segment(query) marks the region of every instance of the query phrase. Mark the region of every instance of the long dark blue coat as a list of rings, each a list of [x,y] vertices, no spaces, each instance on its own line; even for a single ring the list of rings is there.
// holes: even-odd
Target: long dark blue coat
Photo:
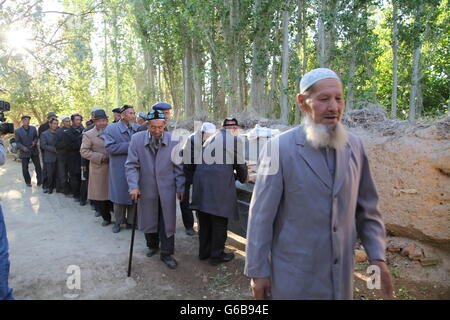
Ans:
[[[106,150],[109,154],[109,199],[114,203],[127,205],[131,205],[132,201],[129,195],[128,185],[125,173],[125,163],[127,159],[129,145],[130,143],[132,134],[136,133],[139,127],[136,123],[131,124],[132,130],[131,134],[129,133],[126,125],[125,125],[122,120],[108,125],[104,134],[105,146]]]

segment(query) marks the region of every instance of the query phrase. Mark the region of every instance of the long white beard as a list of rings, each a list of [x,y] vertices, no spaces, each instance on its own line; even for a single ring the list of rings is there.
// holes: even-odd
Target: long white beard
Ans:
[[[307,114],[303,121],[307,141],[316,149],[323,147],[328,147],[336,149],[340,149],[346,144],[348,136],[347,131],[340,121],[334,126],[330,126],[322,124],[318,124],[313,121]]]

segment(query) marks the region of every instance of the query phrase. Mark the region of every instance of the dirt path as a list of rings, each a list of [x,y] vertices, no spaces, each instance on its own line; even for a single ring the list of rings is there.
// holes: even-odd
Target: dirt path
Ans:
[[[70,198],[60,194],[44,194],[41,189],[35,186],[36,180],[33,176],[33,188],[26,187],[22,179],[20,163],[8,159],[6,166],[0,167],[0,197],[6,221],[9,240],[11,265],[10,284],[17,299],[214,299],[250,299],[249,281],[242,274],[244,266],[244,245],[242,240],[231,234],[227,243],[228,250],[235,251],[237,259],[215,268],[197,259],[198,238],[185,235],[180,213],[178,213],[175,256],[180,266],[175,270],[169,270],[159,259],[159,255],[147,259],[144,236],[140,231],[136,233],[132,278],[127,278],[126,274],[131,230],[123,230],[117,234],[111,233],[111,226],[101,228],[101,218],[96,218],[89,205],[82,207]],[[448,286],[427,282],[410,281],[406,278],[395,278],[397,299],[450,299]],[[380,297],[376,292],[365,288],[365,282],[359,277],[355,277],[355,299],[376,299]],[[70,265],[79,266],[81,274],[81,289],[68,289],[66,282],[70,274],[66,273]]]

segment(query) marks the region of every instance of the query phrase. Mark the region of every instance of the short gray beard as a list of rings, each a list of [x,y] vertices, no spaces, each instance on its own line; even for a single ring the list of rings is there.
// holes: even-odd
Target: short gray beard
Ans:
[[[303,121],[307,141],[316,149],[321,148],[329,147],[330,148],[339,149],[343,147],[347,142],[348,136],[347,132],[344,126],[340,121],[335,125],[331,126],[331,125],[318,124],[313,121],[309,115],[306,115]]]

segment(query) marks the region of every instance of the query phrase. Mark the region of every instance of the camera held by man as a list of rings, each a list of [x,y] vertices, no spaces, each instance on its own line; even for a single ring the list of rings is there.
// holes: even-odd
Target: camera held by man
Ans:
[[[14,127],[13,123],[6,123],[6,118],[3,113],[10,110],[10,103],[9,103],[5,101],[0,101],[0,135],[4,135],[12,133],[14,133]]]

